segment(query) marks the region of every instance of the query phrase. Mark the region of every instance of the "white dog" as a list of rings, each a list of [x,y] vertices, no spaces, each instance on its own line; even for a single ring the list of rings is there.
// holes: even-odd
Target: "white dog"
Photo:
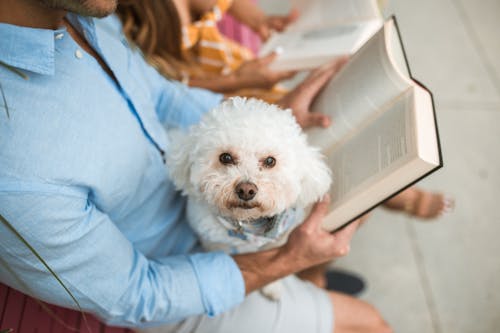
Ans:
[[[206,114],[198,125],[191,127],[188,133],[177,132],[172,137],[167,163],[171,177],[178,189],[188,196],[188,221],[200,238],[205,250],[222,250],[231,254],[253,252],[281,244],[292,229],[303,221],[303,208],[320,199],[328,190],[331,184],[330,172],[318,150],[308,145],[305,134],[301,130],[290,110],[284,110],[256,99],[232,98]],[[262,289],[265,295],[273,299],[279,299],[281,285],[274,283]]]

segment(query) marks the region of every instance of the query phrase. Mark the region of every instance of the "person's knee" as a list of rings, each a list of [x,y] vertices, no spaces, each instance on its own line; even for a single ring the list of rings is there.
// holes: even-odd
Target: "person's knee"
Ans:
[[[381,317],[381,320],[373,325],[373,326],[370,330],[364,331],[362,332],[384,333],[393,333],[393,331],[391,327],[389,326],[387,322],[385,322]]]
[[[330,293],[334,306],[334,321],[335,325],[334,329],[334,333],[388,333],[392,333],[393,331],[377,309],[372,305],[364,301],[349,296],[336,293]]]
[[[379,311],[373,306],[371,305],[367,305],[372,308],[371,309],[371,314],[370,318],[365,318],[368,320],[364,321],[364,322],[366,326],[359,330],[359,332],[363,332],[384,333],[393,333],[392,329],[389,325],[384,319],[381,315]]]

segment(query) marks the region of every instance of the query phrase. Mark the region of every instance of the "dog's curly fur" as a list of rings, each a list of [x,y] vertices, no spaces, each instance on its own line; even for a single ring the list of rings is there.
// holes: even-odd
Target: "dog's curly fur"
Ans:
[[[171,146],[168,152],[167,164],[171,178],[178,189],[188,196],[188,218],[191,225],[200,238],[205,248],[209,250],[217,249],[233,253],[254,252],[262,248],[263,244],[256,246],[241,238],[228,236],[228,228],[219,222],[218,217],[235,221],[251,221],[259,218],[275,216],[292,207],[304,208],[322,197],[328,190],[331,184],[330,172],[317,148],[309,146],[306,137],[292,115],[290,110],[284,110],[259,100],[235,97],[226,101],[216,108],[204,115],[200,123],[190,128],[188,132],[177,132],[171,135]],[[241,183],[252,184],[253,196],[244,198],[237,192]],[[276,240],[269,239],[270,244]]]

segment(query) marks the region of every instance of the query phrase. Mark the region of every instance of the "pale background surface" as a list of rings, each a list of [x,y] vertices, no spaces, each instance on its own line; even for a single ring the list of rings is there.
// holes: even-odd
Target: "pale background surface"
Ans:
[[[337,266],[362,274],[368,283],[368,289],[360,296],[377,306],[397,333],[500,333],[500,209],[500,173],[500,100],[500,0],[390,0],[384,11],[385,16],[396,14],[414,76],[428,86],[434,93],[443,151],[445,167],[420,184],[425,188],[442,190],[456,197],[457,204],[454,212],[435,223],[422,223],[378,208],[370,220],[355,236],[350,255],[337,262]],[[261,7],[270,12],[282,12],[288,10],[287,0],[260,0]]]

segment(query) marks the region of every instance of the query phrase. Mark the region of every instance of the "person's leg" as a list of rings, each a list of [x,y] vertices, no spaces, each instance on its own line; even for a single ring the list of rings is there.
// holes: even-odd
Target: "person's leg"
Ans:
[[[305,332],[324,333],[341,333],[372,332],[381,333],[390,332],[390,330],[376,310],[367,303],[348,296],[343,296],[337,293],[329,293],[322,289],[316,287],[311,283],[302,281],[295,276],[289,276],[283,280],[283,293],[278,301],[269,300],[258,291],[249,294],[244,302],[233,309],[216,317],[198,316],[190,318],[180,323],[156,328],[137,330],[138,333],[207,333],[211,332],[224,333],[301,333]]]
[[[344,294],[334,292],[330,292],[329,294],[333,304],[334,314],[334,333],[390,333],[393,331],[373,306],[363,301]]]
[[[283,284],[281,297],[277,301],[267,298],[259,291],[253,292],[247,296],[243,302],[231,310],[215,317],[199,316],[192,317],[179,323],[156,328],[137,330],[136,333],[209,333],[213,332],[222,333],[256,333],[301,333],[305,332],[324,333],[331,333],[334,319],[332,305],[328,293],[314,286],[310,283],[302,281],[293,275],[281,280]]]
[[[384,207],[392,210],[405,212],[411,216],[423,219],[434,219],[452,210],[454,205],[454,201],[441,193],[432,192],[421,189],[415,186],[413,186],[403,191],[397,195],[383,203]]]

